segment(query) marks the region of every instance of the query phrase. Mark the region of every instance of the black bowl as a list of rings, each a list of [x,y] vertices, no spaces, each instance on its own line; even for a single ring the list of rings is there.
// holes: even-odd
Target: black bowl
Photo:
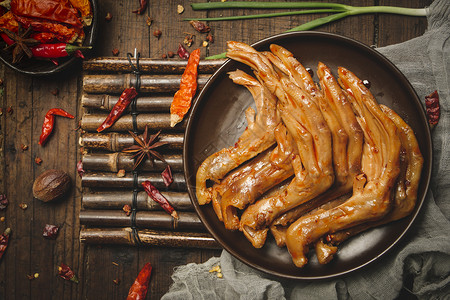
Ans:
[[[43,76],[55,74],[65,70],[81,59],[73,56],[58,59],[59,63],[57,66],[49,60],[45,60],[33,58],[29,59],[25,56],[21,61],[15,64],[12,64],[12,56],[11,51],[2,50],[6,47],[6,43],[0,38],[0,60],[10,68],[18,72],[34,76]],[[92,5],[93,18],[91,26],[83,28],[86,36],[82,46],[93,46],[96,38],[97,26],[97,0],[90,0]],[[91,50],[82,52],[87,55]]]
[[[320,265],[313,256],[304,268],[295,267],[287,250],[278,248],[272,238],[268,238],[265,246],[260,249],[254,249],[241,232],[228,231],[218,219],[210,205],[200,206],[197,201],[195,190],[195,180],[197,169],[206,157],[219,150],[234,144],[246,126],[244,111],[254,102],[248,90],[235,84],[228,78],[227,73],[238,68],[252,74],[250,69],[241,63],[227,60],[209,80],[194,103],[187,125],[183,154],[185,175],[189,193],[196,211],[205,226],[215,239],[230,253],[248,265],[265,272],[287,278],[304,280],[330,278],[351,272],[376,260],[394,246],[411,226],[424,200],[430,179],[432,158],[431,136],[424,109],[413,88],[403,74],[388,60],[378,52],[363,44],[354,40],[333,34],[317,32],[298,32],[278,35],[259,41],[253,45],[258,51],[268,50],[269,45],[273,43],[287,48],[306,67],[316,70],[319,60],[329,66],[336,74],[338,66],[346,67],[362,79],[368,79],[371,84],[371,90],[377,100],[395,110],[413,129],[419,142],[420,148],[424,158],[424,166],[419,188],[417,203],[413,212],[406,218],[365,232],[343,243],[333,261],[326,265]]]

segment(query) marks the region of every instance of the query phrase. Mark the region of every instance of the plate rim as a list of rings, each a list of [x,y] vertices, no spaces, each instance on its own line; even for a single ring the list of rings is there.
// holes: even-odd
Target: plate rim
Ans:
[[[433,161],[431,131],[428,125],[425,129],[426,145],[428,156],[423,158],[428,162],[428,173],[423,168],[421,176],[426,177],[426,181],[421,183],[424,187],[424,194],[422,199],[418,199],[415,207],[413,213],[409,215],[411,219],[407,225],[393,242],[380,253],[362,264],[346,270],[332,274],[320,276],[299,276],[282,273],[268,269],[245,259],[241,259],[239,254],[228,245],[221,242],[221,238],[215,232],[205,218],[196,199],[195,187],[191,186],[187,173],[188,163],[187,161],[191,131],[191,127],[195,121],[193,117],[200,106],[201,99],[206,91],[214,82],[221,73],[221,71],[234,61],[228,58],[210,77],[201,91],[196,97],[188,117],[186,128],[184,135],[183,152],[183,171],[191,201],[199,218],[208,231],[220,245],[234,257],[249,266],[265,273],[287,279],[292,279],[301,281],[310,280],[319,280],[336,278],[353,272],[370,265],[398,245],[400,240],[404,237],[416,220],[417,216],[422,209],[424,203],[428,193],[432,171]],[[382,54],[371,47],[361,42],[349,37],[333,33],[317,31],[302,31],[298,32],[289,32],[273,35],[260,40],[250,45],[256,48],[279,39],[288,38],[295,36],[301,36],[305,37],[310,36],[334,39],[355,46],[371,54],[395,71],[396,75],[414,96],[414,101],[417,104],[421,103],[416,91],[405,75],[401,72],[395,64]],[[424,106],[420,104],[418,112],[421,116],[422,120],[427,120]]]

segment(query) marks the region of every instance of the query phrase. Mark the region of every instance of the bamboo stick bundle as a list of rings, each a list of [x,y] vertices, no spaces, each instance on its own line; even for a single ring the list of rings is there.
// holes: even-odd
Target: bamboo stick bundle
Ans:
[[[124,74],[88,74],[83,77],[83,89],[85,93],[121,93],[125,89],[136,85],[136,75],[129,73]],[[140,87],[140,92],[149,93],[175,93],[180,87],[181,75],[143,75],[139,77],[141,82]],[[210,77],[209,73],[208,75],[199,75],[197,79],[198,88],[202,88]]]
[[[81,135],[79,144],[83,147],[88,148],[99,150],[104,150],[108,151],[117,152],[121,151],[126,148],[131,146],[134,144],[134,140],[130,134],[126,133],[108,132],[110,133],[94,133],[86,132]],[[184,133],[161,133],[159,137],[159,141],[168,143],[164,147],[164,148],[171,151],[174,150],[183,150]]]
[[[86,71],[113,72],[131,72],[133,71],[127,58],[125,57],[100,57],[83,61],[83,69]],[[188,60],[166,60],[158,59],[140,58],[139,61],[140,71],[143,73],[176,74],[182,74],[186,66]],[[198,67],[198,73],[214,73],[226,60],[201,60]],[[136,59],[131,59],[132,63],[136,64]]]
[[[93,171],[98,171],[117,172],[122,169],[126,171],[133,171],[134,161],[132,155],[118,152],[105,154],[101,153],[90,153],[83,155],[82,161],[83,163],[83,168]],[[153,161],[146,159],[140,166],[139,171],[163,171],[166,167],[168,163],[174,172],[179,172],[183,171],[183,163],[181,154],[177,153],[178,154],[164,154],[163,157],[167,163],[167,164],[157,159]]]
[[[186,231],[191,230],[204,231],[206,230],[195,212],[188,212],[182,211],[178,212],[178,219],[173,217],[164,211],[138,211],[136,214],[136,226],[141,228],[162,229],[177,230]],[[127,215],[124,211],[108,210],[81,210],[79,216],[80,224],[85,225],[94,226],[117,227],[126,227],[131,225],[131,215]]]
[[[117,190],[115,191],[110,191],[84,192],[82,196],[82,205],[84,209],[114,209],[121,210],[124,205],[132,205],[133,197],[133,192],[129,190],[124,191],[122,190]],[[163,191],[161,193],[177,211],[194,211],[194,208],[189,196],[186,192]],[[145,191],[138,192],[136,197],[138,210],[148,210],[153,211],[158,210],[162,210],[161,206],[147,195]]]
[[[136,103],[136,107],[137,111],[142,112],[169,112],[170,108],[173,98],[173,94],[171,95],[160,94],[156,95],[150,95],[144,94],[138,96]],[[106,111],[111,111],[111,110],[117,102],[119,98],[120,94],[86,94],[86,93],[82,95],[81,102],[82,106],[89,109],[94,109]],[[126,112],[130,112],[130,106],[124,111]]]
[[[170,114],[153,113],[151,114],[140,114],[136,116],[137,126],[138,130],[143,131],[148,124],[149,130],[154,130],[172,131],[170,132],[177,131],[179,132],[185,129],[186,125],[186,119],[179,123],[174,127],[170,127]],[[106,118],[108,114],[85,114],[81,121],[81,129],[88,131],[96,131]],[[111,132],[118,132],[129,131],[133,130],[133,120],[131,115],[123,115],[109,128],[104,131]]]
[[[137,231],[140,240],[144,245],[170,247],[196,248],[217,249],[222,249],[211,235],[207,233],[193,232],[184,232],[162,231],[144,229]],[[80,241],[89,244],[115,244],[136,245],[131,228],[82,228],[80,232]]]
[[[82,180],[82,186],[92,188],[127,188],[132,189],[134,184],[134,178],[132,173],[126,173],[124,177],[119,177],[114,173],[96,173],[88,172],[83,175]],[[160,173],[139,173],[138,178],[138,184],[140,188],[142,182],[148,180],[157,188],[161,191],[163,191],[167,189],[163,181],[162,177]],[[174,191],[186,191],[187,188],[184,176],[182,173],[173,173],[173,182],[170,186],[170,189]]]

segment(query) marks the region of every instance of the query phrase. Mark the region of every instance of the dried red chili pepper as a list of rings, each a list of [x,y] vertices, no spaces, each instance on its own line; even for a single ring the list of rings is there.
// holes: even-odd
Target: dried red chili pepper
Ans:
[[[133,13],[142,14],[143,14],[146,9],[148,4],[148,0],[140,0],[140,5],[139,9],[132,11]]]
[[[0,211],[5,210],[7,207],[9,203],[9,202],[6,195],[2,194],[0,194]]]
[[[191,101],[195,94],[197,89],[198,65],[200,61],[200,49],[195,49],[191,54],[185,70],[183,74],[181,79],[180,88],[175,94],[170,108],[171,118],[171,127],[173,127],[182,120],[185,115],[189,109],[191,105]]]
[[[92,24],[93,14],[91,5],[89,0],[69,0],[73,7],[75,8],[80,12],[83,22],[86,26],[90,26]]]
[[[12,229],[8,228],[0,235],[0,261],[8,246],[10,235],[11,234],[11,230]]]
[[[34,57],[45,58],[53,58],[66,57],[78,51],[83,50],[90,49],[93,47],[84,47],[63,43],[55,43],[51,44],[40,44],[31,48],[32,53]]]
[[[79,162],[78,160],[77,167],[77,171],[80,177],[84,177],[83,176],[85,172],[84,168],[83,170],[83,164],[81,159]]]
[[[74,116],[68,113],[62,109],[57,108],[53,108],[48,111],[45,116],[42,128],[42,132],[40,137],[39,144],[43,146],[52,132],[54,127],[55,116],[60,116],[74,119]]]
[[[100,132],[112,126],[122,114],[132,101],[137,95],[138,94],[135,88],[131,87],[124,90],[121,95],[117,103],[115,104],[110,113],[103,123],[102,123],[96,131]]]
[[[144,300],[147,294],[148,289],[152,270],[152,267],[150,263],[146,263],[139,273],[137,277],[134,282],[130,288],[127,298],[127,300]]]
[[[190,55],[186,48],[180,43],[179,44],[179,48],[178,46],[177,54],[178,54],[180,58],[184,59],[188,59]]]
[[[168,213],[173,217],[177,219],[178,219],[178,215],[174,208],[173,207],[165,197],[161,194],[157,188],[152,185],[150,181],[147,180],[142,183],[142,185],[147,194],[156,202]]]
[[[62,278],[66,280],[72,281],[76,283],[78,283],[79,282],[77,277],[70,267],[64,264],[65,263],[60,263],[62,264],[58,267],[58,275]]]
[[[69,4],[68,1],[52,0],[48,0],[44,1],[40,0],[11,0],[11,12],[15,15],[54,21],[63,23],[68,24],[74,27],[81,28],[83,26],[78,17],[78,11]]]
[[[54,33],[44,32],[35,32],[37,33],[32,33],[30,36],[30,38],[37,40],[42,43],[50,43],[55,41],[56,39],[57,41],[57,37]]]
[[[55,225],[47,224],[46,224],[43,231],[43,237],[49,239],[56,239],[59,229],[59,227]]]
[[[192,20],[189,22],[193,28],[197,31],[201,33],[206,33],[210,31],[211,30],[209,26],[202,22],[196,20]]]
[[[17,33],[18,31],[18,23],[13,14],[11,13],[13,12],[8,11],[8,12],[1,16],[0,19],[0,28],[3,28],[11,31]]]
[[[426,112],[429,124],[431,128],[435,127],[439,121],[440,115],[440,109],[439,96],[437,91],[435,90],[434,92],[429,95],[425,97]]]
[[[167,166],[163,172],[161,174],[162,177],[165,185],[167,186],[165,187],[169,187],[172,182],[173,182],[173,178],[171,169],[170,165],[167,165]]]

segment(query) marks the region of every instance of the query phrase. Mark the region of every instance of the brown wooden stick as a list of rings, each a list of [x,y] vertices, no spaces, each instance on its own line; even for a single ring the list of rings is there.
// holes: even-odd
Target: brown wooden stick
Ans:
[[[107,74],[97,75],[88,74],[83,77],[83,89],[85,93],[120,93],[125,89],[136,85],[136,75],[129,73],[126,74]],[[141,78],[140,92],[149,93],[175,93],[180,87],[181,75],[142,75]],[[199,89],[203,87],[211,75],[199,75],[197,80]]]
[[[82,161],[83,163],[83,169],[91,171],[98,171],[117,172],[122,169],[126,171],[132,171],[135,162],[131,155],[129,154],[118,152],[114,152],[116,153],[104,154],[90,153],[83,155]],[[139,170],[144,171],[163,171],[169,163],[172,171],[177,172],[183,171],[182,154],[165,154],[163,157],[167,163],[167,164],[157,159],[152,160],[147,159],[142,163]]]
[[[179,230],[194,230],[205,231],[205,228],[195,212],[184,212],[182,211],[178,212],[179,219],[174,218],[165,211],[138,211],[136,214],[136,226],[142,228],[160,229]],[[131,226],[131,215],[127,216],[125,212],[120,210],[81,210],[79,216],[80,224],[92,226],[113,227],[126,227]]]
[[[114,72],[132,72],[132,69],[128,60],[126,57],[100,57],[83,61],[83,69],[87,71]],[[187,64],[187,60],[166,60],[156,59],[140,58],[139,63],[140,71],[144,73],[157,73],[182,74]],[[198,67],[199,73],[212,73],[220,67],[226,60],[201,60]],[[136,63],[135,59],[131,59],[134,65]]]
[[[82,180],[82,187],[101,188],[133,188],[134,180],[132,173],[126,173],[124,177],[119,177],[114,173],[94,173],[88,172],[83,175]],[[138,184],[141,188],[141,183],[148,179],[152,184],[161,191],[165,191],[167,188],[164,183],[162,177],[160,173],[140,173],[138,177]],[[185,179],[183,174],[179,173],[174,173],[173,176],[174,181],[170,186],[170,190],[177,191],[186,191],[187,189]]]
[[[112,191],[84,192],[82,196],[82,204],[84,209],[122,209],[124,205],[132,205],[133,197],[133,192],[131,191],[115,190],[117,191]],[[163,191],[162,194],[177,211],[194,211],[193,205],[188,194],[184,192]],[[146,192],[141,191],[137,193],[137,209],[142,210],[162,210],[161,206],[148,196]]]
[[[115,152],[119,152],[128,147],[134,144],[134,140],[129,133],[119,133],[115,132],[105,133],[91,133],[87,132],[82,134],[80,138],[80,146],[87,148],[91,148],[99,150],[105,150]],[[168,143],[164,147],[169,150],[182,150],[184,137],[183,133],[162,133],[159,137],[159,141]]]
[[[189,232],[158,231],[145,229],[143,230],[137,230],[139,238],[144,245],[155,246],[193,248],[216,249],[221,249],[220,245],[215,240],[209,233]],[[131,228],[82,228],[80,232],[80,241],[89,244],[102,244],[137,245],[133,237]]]
[[[149,130],[176,131],[180,132],[185,129],[186,125],[186,119],[181,122],[174,127],[170,127],[170,114],[140,114],[136,116],[138,130],[143,131],[148,124]],[[96,131],[106,118],[108,114],[85,114],[81,120],[81,129],[88,131]],[[109,128],[103,132],[116,132],[121,131],[121,132],[133,130],[133,121],[131,115],[123,115]]]
[[[142,112],[168,112],[173,99],[173,94],[171,95],[150,95],[140,95],[137,99],[136,103],[136,107],[137,111]],[[82,106],[86,108],[93,109],[103,110],[109,112],[114,106],[117,102],[119,98],[119,94],[114,95],[108,94],[83,94],[81,100]],[[127,107],[126,113],[130,111],[130,107]]]

